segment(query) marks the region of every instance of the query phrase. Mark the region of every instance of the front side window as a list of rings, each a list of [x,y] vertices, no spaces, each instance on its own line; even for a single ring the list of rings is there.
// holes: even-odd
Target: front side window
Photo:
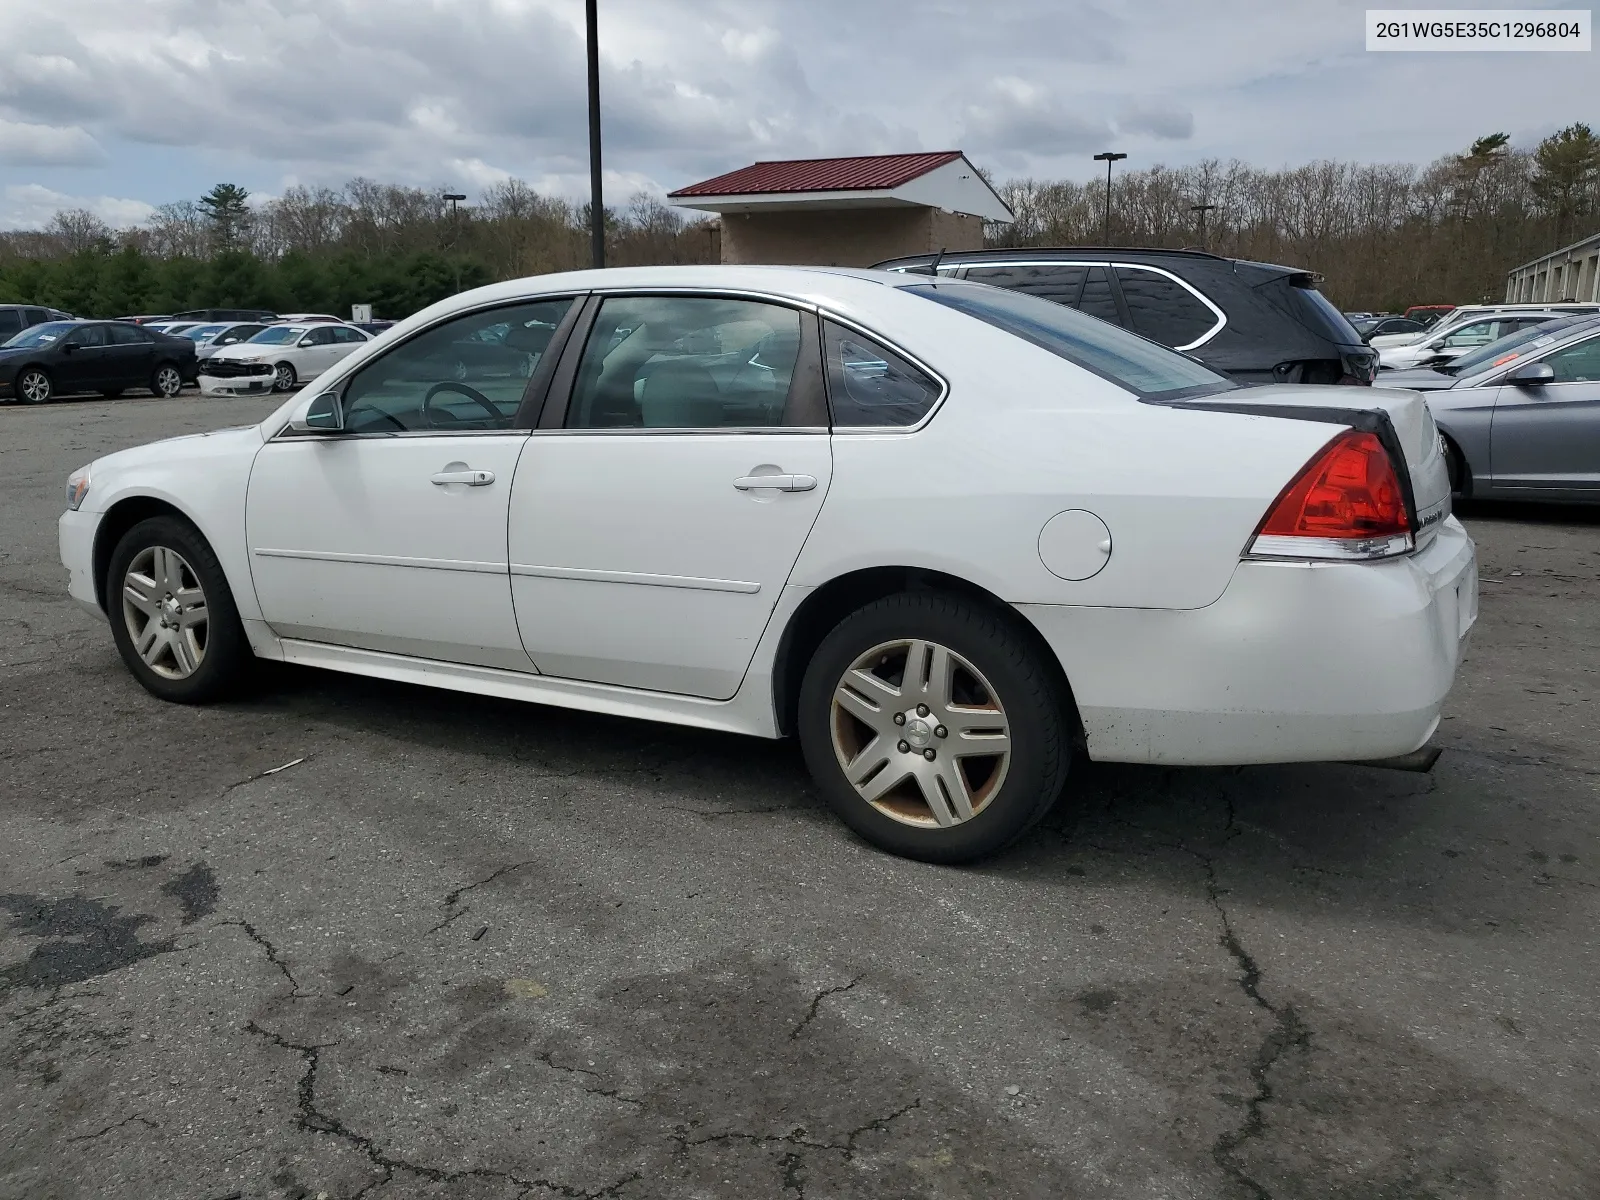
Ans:
[[[1443,341],[1443,348],[1451,349],[1477,348],[1497,339],[1499,327],[1510,323],[1493,320],[1474,322],[1463,325],[1445,337]]]
[[[340,326],[334,329],[335,342],[347,344],[356,344],[368,340],[358,329]]]
[[[334,343],[333,330],[328,327],[321,327],[311,330],[302,340],[299,345],[313,347],[330,345]]]
[[[106,329],[100,325],[77,327],[65,340],[65,344],[83,347],[102,347],[108,344]]]
[[[1550,365],[1554,372],[1553,383],[1588,382],[1600,382],[1600,335],[1547,356],[1544,361]]]
[[[828,320],[824,325],[824,349],[830,406],[834,428],[906,427],[917,424],[929,413],[941,394],[940,385],[926,373],[872,339]]]
[[[1204,338],[1219,324],[1216,314],[1187,287],[1166,275],[1145,268],[1122,266],[1115,269],[1134,330],[1169,347],[1193,346]]]
[[[535,301],[466,314],[433,326],[360,367],[344,391],[345,426],[351,432],[503,430],[512,426],[532,376],[571,302],[571,298]],[[481,335],[488,328],[496,329],[495,336],[485,340]],[[321,331],[331,335],[337,331],[331,327]]]
[[[903,290],[956,310],[1020,338],[1105,378],[1145,400],[1167,400],[1226,391],[1237,386],[1224,376],[1183,355],[1103,321],[1089,320],[1074,310],[1014,292],[967,286],[960,283],[911,285]]]
[[[602,303],[584,350],[567,417],[568,428],[654,428],[699,429],[772,427],[783,425],[801,343],[801,315],[795,310],[766,302],[707,296],[638,296],[608,298]]]

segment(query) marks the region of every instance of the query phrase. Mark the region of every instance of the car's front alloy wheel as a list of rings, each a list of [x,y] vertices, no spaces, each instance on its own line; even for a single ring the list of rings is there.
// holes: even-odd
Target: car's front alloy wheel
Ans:
[[[106,604],[115,642],[126,665],[145,688],[163,699],[194,704],[212,699],[235,687],[252,657],[224,573],[209,545],[194,527],[176,516],[161,516],[141,522],[126,533],[113,552],[106,580]]]
[[[872,603],[845,618],[817,647],[802,684],[797,724],[809,769],[830,806],[852,829],[883,849],[926,861],[967,862],[1005,847],[1045,814],[1061,792],[1071,754],[1066,690],[1033,643],[1003,613],[959,596],[937,593],[900,593]]]
[[[25,403],[36,404],[47,402],[52,396],[52,384],[50,378],[42,369],[30,368],[22,373],[17,382],[17,394]]]
[[[297,384],[297,375],[292,363],[282,362],[275,365],[274,372],[273,391],[278,392],[287,392],[293,390]]]

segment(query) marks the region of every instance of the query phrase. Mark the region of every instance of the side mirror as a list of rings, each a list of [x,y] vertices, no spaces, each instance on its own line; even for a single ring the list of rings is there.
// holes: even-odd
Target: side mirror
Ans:
[[[1506,381],[1513,385],[1523,387],[1536,387],[1552,382],[1555,376],[1553,368],[1546,362],[1525,363],[1512,370],[1506,377]]]
[[[342,432],[344,428],[344,417],[341,396],[335,392],[325,392],[313,398],[301,415],[290,420],[290,430],[301,433],[329,434]]]
[[[313,345],[312,334],[306,334],[296,344],[297,348],[309,347]]]
[[[74,354],[79,348],[79,344],[74,342],[64,342],[61,347],[62,354]]]

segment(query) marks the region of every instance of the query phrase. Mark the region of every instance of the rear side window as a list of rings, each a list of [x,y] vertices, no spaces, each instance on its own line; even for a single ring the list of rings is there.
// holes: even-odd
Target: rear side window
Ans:
[[[118,345],[139,344],[146,344],[150,342],[150,336],[144,331],[133,325],[119,323],[107,326],[111,342]]]
[[[1110,281],[1104,268],[1096,267],[1089,270],[1080,302],[1076,307],[1088,315],[1110,323],[1120,325],[1121,317],[1112,293]]]
[[[931,411],[943,391],[937,381],[908,361],[869,337],[829,321],[824,321],[824,343],[828,394],[834,427],[905,427],[917,424]]]
[[[1235,386],[1230,380],[1190,358],[1106,322],[1088,319],[1068,308],[1014,292],[968,286],[958,283],[909,285],[904,291],[952,308],[1005,331],[1103,377],[1145,400],[1169,400],[1230,390]]]
[[[1079,302],[1088,269],[1080,265],[1018,263],[1020,264],[969,267],[966,276],[968,280],[1019,291],[1075,307]]]
[[[1119,284],[1135,331],[1171,347],[1189,347],[1198,343],[1218,325],[1218,317],[1187,287],[1162,273],[1137,267],[1116,267]]]

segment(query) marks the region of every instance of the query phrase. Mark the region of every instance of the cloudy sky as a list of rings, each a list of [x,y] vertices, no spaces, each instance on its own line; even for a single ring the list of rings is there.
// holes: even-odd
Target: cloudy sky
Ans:
[[[1591,54],[1377,54],[1364,51],[1363,3],[1322,0],[600,0],[608,202],[642,188],[663,191],[760,159],[961,147],[1000,176],[1088,177],[1097,149],[1127,151],[1130,166],[1236,157],[1267,167],[1325,157],[1425,162],[1499,129],[1524,145],[1576,119],[1600,124],[1600,66]],[[0,228],[39,225],[60,207],[86,206],[117,225],[139,221],[154,204],[196,196],[223,179],[269,196],[294,183],[337,185],[356,175],[468,191],[513,174],[551,192],[581,198],[587,187],[582,0],[10,0],[0,5]],[[1539,0],[1540,7],[1586,7],[1578,0]]]

